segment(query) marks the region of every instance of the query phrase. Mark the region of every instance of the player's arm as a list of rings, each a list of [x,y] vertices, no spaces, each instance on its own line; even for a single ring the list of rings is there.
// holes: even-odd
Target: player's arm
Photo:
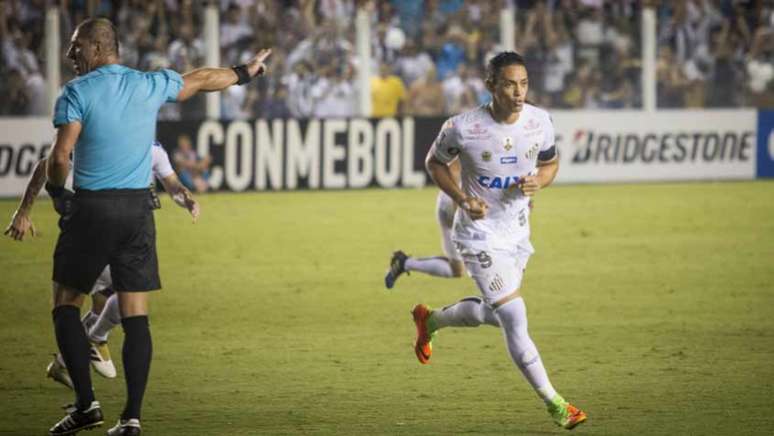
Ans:
[[[45,158],[38,161],[35,167],[32,175],[27,184],[19,205],[13,215],[11,222],[6,229],[4,234],[18,241],[22,241],[28,231],[34,237],[36,232],[34,226],[30,217],[30,213],[36,197],[38,195],[46,181],[46,160]]]
[[[548,115],[544,125],[544,133],[543,144],[537,156],[537,174],[524,177],[517,186],[520,188],[524,195],[530,197],[535,195],[539,190],[548,186],[552,183],[558,171],[559,165],[559,158],[557,148],[555,142],[555,133],[552,119]]]
[[[442,162],[435,156],[433,146],[428,153],[425,162],[426,168],[432,179],[438,186],[443,191],[453,200],[456,205],[467,211],[472,219],[479,219],[485,216],[487,209],[487,204],[482,200],[478,198],[466,196],[464,192],[460,189],[459,183],[455,178],[450,165]]]
[[[189,190],[182,184],[176,174],[174,172],[160,179],[163,186],[175,203],[189,211],[195,223],[200,214],[200,207]]]
[[[199,68],[182,75],[183,81],[183,86],[177,97],[177,101],[184,101],[202,91],[206,92],[219,91],[238,83],[245,83],[251,79],[265,73],[266,69],[264,61],[271,53],[271,49],[263,49],[246,64],[238,67],[246,77],[240,77],[239,73],[231,68]]]

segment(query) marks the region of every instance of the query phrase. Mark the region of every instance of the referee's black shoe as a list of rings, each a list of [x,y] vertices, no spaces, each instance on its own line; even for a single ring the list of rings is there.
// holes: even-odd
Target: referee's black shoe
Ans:
[[[140,423],[138,419],[134,419],[124,420],[120,419],[116,425],[107,431],[107,436],[137,436],[141,435],[141,428]]]
[[[88,409],[84,411],[77,410],[75,407],[69,408],[67,415],[49,430],[49,435],[70,435],[78,433],[80,431],[94,428],[103,424],[103,415],[98,401],[93,401]]]

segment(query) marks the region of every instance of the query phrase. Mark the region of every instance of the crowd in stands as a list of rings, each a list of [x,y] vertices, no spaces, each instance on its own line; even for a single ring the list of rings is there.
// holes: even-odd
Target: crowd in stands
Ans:
[[[500,48],[500,15],[503,8],[510,5],[515,23],[515,47],[525,55],[530,76],[530,100],[541,106],[558,109],[616,109],[641,107],[641,10],[644,2],[654,5],[657,16],[657,98],[659,107],[774,107],[774,0],[763,0],[218,0],[213,0],[220,10],[221,65],[243,64],[258,48],[273,47],[268,75],[246,86],[232,87],[221,95],[221,115],[226,119],[293,117],[345,117],[358,115],[357,70],[366,67],[371,74],[372,116],[402,115],[437,116],[456,113],[486,102],[490,97],[484,85],[486,60]],[[59,0],[62,39],[66,44],[75,25],[90,13],[111,18],[119,28],[122,63],[141,69],[172,68],[182,72],[204,65],[203,11],[206,0]],[[2,56],[0,67],[0,115],[46,114],[47,104],[43,74],[44,9],[52,0],[0,0],[0,33]],[[358,8],[366,8],[371,24],[371,65],[359,65],[355,50],[355,16]],[[204,118],[204,96],[183,104],[165,105],[160,118],[172,120]],[[63,56],[62,83],[72,78],[72,68]]]

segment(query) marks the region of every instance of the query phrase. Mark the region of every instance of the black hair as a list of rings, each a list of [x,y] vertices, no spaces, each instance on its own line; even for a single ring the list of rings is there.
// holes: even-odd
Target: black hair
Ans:
[[[504,51],[499,53],[490,59],[487,66],[487,81],[494,82],[503,68],[512,65],[520,65],[526,67],[525,60],[523,56],[513,51]]]
[[[88,18],[78,26],[79,33],[85,37],[90,41],[94,42],[98,42],[104,47],[112,49],[115,55],[119,55],[119,41],[117,29],[113,23],[108,18]]]

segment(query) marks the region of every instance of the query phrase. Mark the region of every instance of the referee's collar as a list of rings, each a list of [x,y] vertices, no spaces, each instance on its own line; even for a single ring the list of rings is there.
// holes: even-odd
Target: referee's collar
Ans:
[[[123,65],[119,64],[115,63],[117,64],[109,64],[103,65],[95,69],[94,71],[113,72],[117,72],[126,69],[127,67]]]

